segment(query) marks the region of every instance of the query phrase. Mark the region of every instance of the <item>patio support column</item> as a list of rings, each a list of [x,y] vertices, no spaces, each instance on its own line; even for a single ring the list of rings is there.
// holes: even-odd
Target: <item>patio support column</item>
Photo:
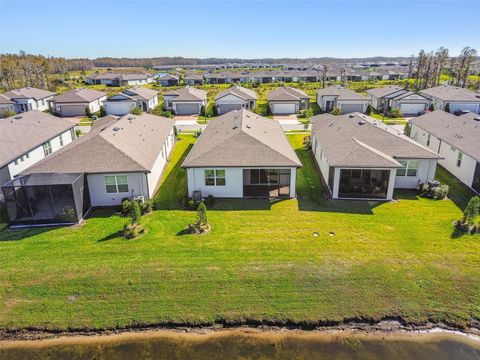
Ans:
[[[332,193],[332,197],[333,199],[337,199],[339,194],[340,174],[341,168],[334,168],[334,176]]]
[[[392,200],[393,196],[393,193],[395,185],[396,169],[391,169],[393,170],[390,170],[388,187],[387,191],[387,195],[386,199],[388,200]]]
[[[296,173],[297,169],[296,168],[292,168],[290,174],[290,197],[292,198],[296,197]]]

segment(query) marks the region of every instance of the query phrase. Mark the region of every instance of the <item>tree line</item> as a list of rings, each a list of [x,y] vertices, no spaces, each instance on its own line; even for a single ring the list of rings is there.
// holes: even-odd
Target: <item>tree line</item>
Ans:
[[[151,67],[163,65],[187,65],[210,64],[223,64],[231,62],[241,63],[247,61],[252,63],[289,62],[296,60],[291,58],[275,59],[227,59],[215,58],[203,59],[176,57],[134,58],[114,58],[106,57],[94,59],[68,59],[60,57],[47,57],[40,55],[32,55],[20,50],[20,54],[0,54],[0,87],[6,91],[16,88],[29,86],[48,89],[54,91],[56,86],[55,74],[64,74],[70,71],[83,71],[90,70],[96,67]],[[411,56],[409,62],[409,78],[415,78],[414,88],[421,89],[438,85],[442,74],[450,75],[452,79],[451,84],[466,88],[468,76],[472,73],[474,63],[477,59],[477,51],[470,47],[465,47],[458,56],[450,57],[448,49],[442,47],[428,53],[421,49],[417,57]],[[300,60],[300,62],[308,61],[325,64],[321,70],[322,76],[322,83],[326,81],[328,68],[327,63],[335,62],[333,58],[312,58]],[[342,84],[345,77],[345,70],[342,66]],[[479,89],[480,81],[474,86]],[[328,60],[320,63],[319,59]],[[478,66],[475,71],[479,71]]]

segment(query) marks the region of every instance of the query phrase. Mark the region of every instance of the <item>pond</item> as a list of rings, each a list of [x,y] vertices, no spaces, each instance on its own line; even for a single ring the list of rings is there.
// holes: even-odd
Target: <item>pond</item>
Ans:
[[[455,333],[356,333],[340,331],[334,332],[280,331],[273,332],[250,329],[239,329],[210,332],[205,334],[197,333],[185,333],[170,331],[157,331],[97,336],[75,336],[44,340],[10,341],[0,342],[0,359],[82,359],[353,359],[415,359],[419,360],[426,359],[442,360],[447,359],[480,359],[480,340]]]

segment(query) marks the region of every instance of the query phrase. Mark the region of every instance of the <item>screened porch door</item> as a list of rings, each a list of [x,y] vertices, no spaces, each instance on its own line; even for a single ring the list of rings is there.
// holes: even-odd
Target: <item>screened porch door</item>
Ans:
[[[244,183],[243,192],[244,197],[265,197],[272,198],[286,196],[290,196],[290,181],[291,169],[244,169],[243,172]]]

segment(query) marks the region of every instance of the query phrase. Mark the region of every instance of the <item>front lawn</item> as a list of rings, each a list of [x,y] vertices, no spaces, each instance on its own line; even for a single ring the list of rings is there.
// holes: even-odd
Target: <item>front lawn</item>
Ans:
[[[186,176],[179,164],[194,141],[193,137],[183,136],[177,144],[156,200],[161,209],[144,218],[147,234],[136,240],[124,240],[118,232],[126,220],[107,210],[97,210],[83,226],[64,228],[0,232],[0,328],[18,328],[37,327],[54,329],[123,327],[141,324],[181,323],[204,324],[216,321],[293,321],[298,322],[339,321],[352,318],[377,320],[387,317],[400,317],[411,322],[442,321],[463,326],[473,319],[480,320],[480,236],[468,236],[452,239],[452,222],[462,214],[454,202],[418,199],[410,192],[396,194],[399,201],[390,203],[330,201],[323,196],[319,179],[308,152],[302,148],[303,135],[289,135],[290,139],[304,165],[298,175],[298,200],[268,201],[218,200],[207,215],[214,229],[205,236],[181,235],[184,227],[195,219],[195,212],[178,210],[178,201],[186,191]]]

